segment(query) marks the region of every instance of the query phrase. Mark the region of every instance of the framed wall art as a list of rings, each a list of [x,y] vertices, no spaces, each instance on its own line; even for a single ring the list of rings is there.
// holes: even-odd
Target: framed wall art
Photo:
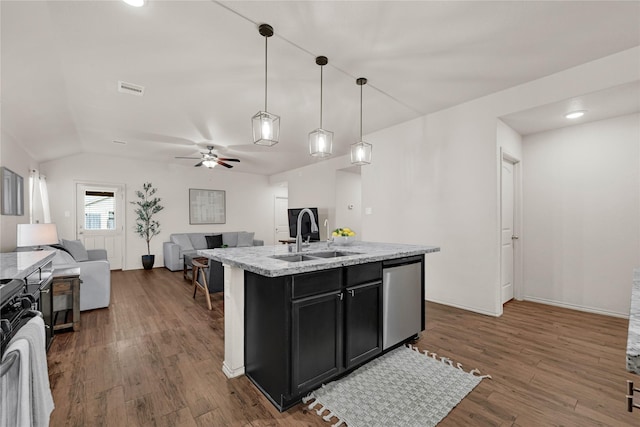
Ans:
[[[1,167],[0,170],[2,177],[2,196],[0,212],[3,215],[11,215],[20,216],[24,215],[24,186],[23,177],[5,167]]]
[[[189,208],[190,224],[222,224],[226,223],[226,195],[224,190],[193,189],[189,189]]]

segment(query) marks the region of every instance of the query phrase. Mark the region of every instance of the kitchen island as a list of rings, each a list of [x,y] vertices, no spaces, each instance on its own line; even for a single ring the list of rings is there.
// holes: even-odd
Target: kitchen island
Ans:
[[[300,253],[290,253],[287,245],[201,250],[197,253],[224,265],[225,355],[223,371],[230,378],[244,374],[246,359],[248,376],[281,411],[290,405],[304,392],[323,381],[345,372],[369,359],[382,353],[383,291],[382,285],[383,265],[391,260],[408,260],[419,265],[419,275],[415,285],[418,293],[414,303],[422,315],[416,334],[424,329],[424,254],[440,251],[438,247],[430,246],[363,242],[356,242],[347,246],[331,246],[324,242],[312,243]],[[336,358],[325,362],[331,366],[325,371],[306,374],[306,370],[321,369],[322,361],[318,359],[323,350],[336,353]],[[296,389],[275,397],[272,389],[291,386]],[[328,326],[312,333],[314,320]],[[338,343],[333,346],[319,345],[332,340]],[[307,352],[307,345],[317,345]],[[310,333],[317,337],[309,341]],[[348,334],[351,323],[353,332]],[[349,357],[351,347],[353,354]]]

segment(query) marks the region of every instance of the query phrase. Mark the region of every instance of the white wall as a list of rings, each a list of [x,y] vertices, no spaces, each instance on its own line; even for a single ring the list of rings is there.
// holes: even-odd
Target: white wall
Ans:
[[[24,223],[29,223],[29,214],[30,204],[28,187],[30,170],[36,168],[37,162],[9,135],[2,131],[0,138],[0,165],[8,168],[22,177],[24,185],[24,215],[20,216],[4,215],[0,215],[0,252],[9,252],[15,250],[16,246],[17,224]]]
[[[523,143],[525,166],[523,176],[524,198],[524,298],[614,315],[628,316],[633,268],[640,265],[640,115],[635,114],[526,136]]]
[[[363,235],[366,240],[394,241],[401,243],[417,243],[440,246],[443,252],[426,255],[426,299],[491,315],[499,315],[503,312],[500,301],[499,176],[499,161],[497,137],[497,117],[637,80],[640,67],[640,48],[635,48],[435,113],[365,136],[365,140],[373,144],[373,163],[362,168],[363,206],[372,208],[372,215],[363,215]]]
[[[162,233],[151,240],[151,252],[156,255],[156,267],[162,266],[162,242],[168,241],[170,233],[209,231],[254,231],[256,239],[263,239],[267,245],[273,244],[273,231],[274,195],[286,194],[286,188],[271,186],[266,176],[227,171],[216,168],[212,170],[100,155],[83,154],[43,163],[40,169],[47,175],[51,204],[52,222],[56,223],[61,238],[75,238],[75,182],[87,182],[121,184],[126,185],[126,252],[124,270],[141,268],[140,256],[146,253],[146,242],[134,233],[135,215],[130,201],[135,200],[135,191],[141,189],[143,182],[150,182],[159,189],[157,195],[165,209],[158,214]],[[226,190],[226,224],[189,225],[188,188]],[[70,211],[71,217],[65,217],[65,211]]]
[[[351,166],[349,156],[340,156],[318,161],[314,164],[271,176],[269,182],[273,185],[283,182],[288,182],[288,203],[290,208],[317,207],[319,216],[320,240],[326,240],[326,230],[323,226],[324,220],[328,219],[331,228],[335,228],[336,208],[336,171]]]
[[[337,170],[336,175],[335,202],[335,220],[329,224],[331,230],[338,228],[342,228],[347,227],[356,232],[356,239],[361,232],[362,217],[361,190],[361,176],[357,173],[343,171]]]

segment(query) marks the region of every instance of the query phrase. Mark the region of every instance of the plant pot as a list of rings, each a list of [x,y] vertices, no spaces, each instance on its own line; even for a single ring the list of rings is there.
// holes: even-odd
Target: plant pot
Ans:
[[[142,261],[143,267],[145,270],[149,270],[153,268],[154,263],[155,259],[155,255],[142,255]]]

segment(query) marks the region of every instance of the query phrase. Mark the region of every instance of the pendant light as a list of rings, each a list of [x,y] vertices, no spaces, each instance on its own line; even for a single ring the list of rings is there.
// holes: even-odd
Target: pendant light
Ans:
[[[266,146],[273,146],[279,142],[279,129],[280,117],[276,115],[272,114],[267,111],[267,41],[274,33],[273,28],[267,24],[261,24],[259,27],[259,33],[265,37],[265,104],[264,111],[260,111],[254,115],[252,119],[253,135],[254,144]]]
[[[359,142],[352,144],[350,149],[351,159],[351,163],[355,165],[365,165],[371,163],[372,149],[372,145],[362,140],[362,86],[367,83],[367,79],[361,77],[356,80],[356,84],[360,86],[360,137]]]
[[[320,66],[320,114],[320,127],[309,133],[309,145],[310,155],[316,157],[326,157],[331,155],[332,151],[333,132],[322,129],[322,123],[323,79],[323,66],[329,62],[326,56],[318,56],[316,59],[316,64]]]

